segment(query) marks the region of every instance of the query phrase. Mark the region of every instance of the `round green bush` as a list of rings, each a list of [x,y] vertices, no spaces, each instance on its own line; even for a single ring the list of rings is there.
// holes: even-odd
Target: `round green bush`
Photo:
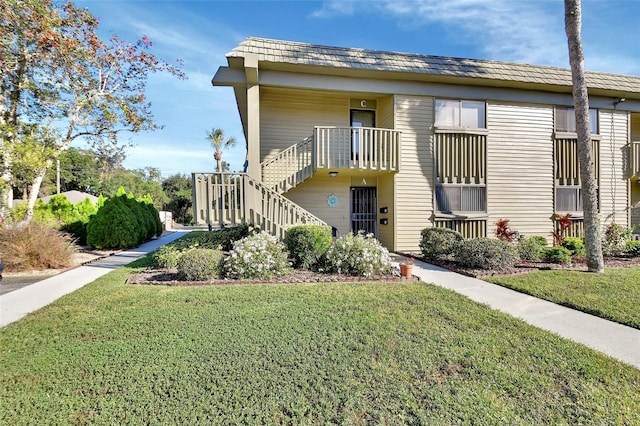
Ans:
[[[308,269],[318,269],[322,262],[324,256],[331,245],[332,241],[332,232],[330,226],[310,225],[301,225],[288,228],[285,240],[285,244],[290,254],[294,267]]]
[[[545,250],[547,246],[547,241],[545,237],[541,236],[530,236],[528,237],[521,238],[518,240],[517,247],[518,253],[521,259],[525,261],[534,262],[538,262],[542,260]]]
[[[196,242],[203,247],[214,248],[218,248],[224,251],[229,251],[233,249],[233,244],[238,241],[252,234],[252,231],[247,224],[243,224],[233,227],[229,227],[208,232],[202,232],[197,234]]]
[[[180,249],[178,245],[168,244],[157,249],[152,255],[158,265],[162,268],[172,269],[177,268],[178,261],[180,257],[187,249]]]
[[[94,248],[103,249],[116,249],[136,247],[139,243],[139,236],[138,227],[140,226],[139,222],[125,203],[120,197],[115,197],[106,201],[94,216],[92,216],[87,226],[87,243]]]
[[[236,279],[269,279],[278,276],[283,276],[292,272],[288,257],[288,253],[284,244],[275,237],[263,232],[248,236],[234,243],[233,249],[225,260],[225,272],[228,277]]]
[[[602,241],[602,248],[604,256],[619,256],[625,253],[627,243],[631,238],[632,232],[630,228],[614,223],[612,223],[606,227]]]
[[[630,256],[636,257],[640,256],[640,241],[638,240],[629,240],[626,245],[625,254],[629,255]]]
[[[146,209],[142,207],[141,203],[133,198],[126,195],[121,195],[117,197],[122,199],[127,207],[131,210],[134,220],[138,222],[137,235],[137,246],[148,240],[155,234],[155,226],[151,217]]]
[[[554,246],[556,247],[546,248],[544,256],[544,260],[551,263],[562,264],[570,264],[572,260],[571,254],[570,250],[564,247],[560,246]]]
[[[435,260],[442,256],[452,254],[454,253],[457,245],[463,241],[463,238],[461,234],[447,228],[438,228],[432,227],[430,228],[426,228],[421,231],[421,240],[419,244],[422,254],[427,260]]]
[[[388,250],[380,244],[381,243],[370,234],[366,235],[362,233],[355,234],[349,233],[339,238],[335,242],[328,250],[326,254],[327,267],[329,271],[354,276],[366,276],[388,274],[391,269],[391,261]]]
[[[465,240],[456,246],[455,259],[462,267],[490,270],[506,270],[516,265],[520,260],[516,246],[506,241],[495,239],[483,238]]]
[[[570,251],[572,255],[584,255],[586,252],[584,243],[582,239],[577,237],[565,237],[562,242],[562,246],[566,248]]]
[[[155,235],[157,237],[161,236],[164,230],[164,228],[159,216],[159,212],[153,204],[153,201],[150,195],[146,195],[138,200],[142,207],[146,209],[150,218],[152,222],[152,228],[151,232],[152,234],[147,238],[150,239]]]
[[[181,279],[189,281],[206,281],[218,278],[221,276],[224,254],[218,250],[197,248],[182,252],[176,262],[177,269]]]

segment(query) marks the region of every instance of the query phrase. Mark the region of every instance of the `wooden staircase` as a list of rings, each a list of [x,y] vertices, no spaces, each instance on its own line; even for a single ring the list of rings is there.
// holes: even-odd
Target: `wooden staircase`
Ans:
[[[234,226],[244,223],[250,224],[278,237],[283,239],[287,228],[294,225],[305,224],[326,225],[326,223],[317,217],[270,188],[243,173],[192,173],[194,219],[197,225]]]
[[[243,223],[251,224],[283,239],[288,227],[300,224],[310,224],[327,225],[322,220],[282,195],[311,177],[320,169],[330,170],[372,171],[385,173],[398,171],[400,162],[400,132],[392,129],[353,127],[315,127],[313,135],[287,148],[261,163],[261,182],[244,173],[192,173],[194,219],[197,225],[231,226]]]
[[[287,148],[268,160],[261,163],[262,179],[264,185],[280,194],[284,193],[298,185],[313,175],[315,171],[313,159],[313,135],[299,143]]]

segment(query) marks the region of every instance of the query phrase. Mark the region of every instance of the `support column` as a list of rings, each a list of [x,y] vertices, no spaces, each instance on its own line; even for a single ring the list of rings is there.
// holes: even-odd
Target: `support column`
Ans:
[[[260,99],[258,79],[258,56],[254,54],[247,54],[245,58],[245,70],[247,86],[247,153],[248,167],[247,172],[250,177],[258,181],[262,181],[260,162]]]

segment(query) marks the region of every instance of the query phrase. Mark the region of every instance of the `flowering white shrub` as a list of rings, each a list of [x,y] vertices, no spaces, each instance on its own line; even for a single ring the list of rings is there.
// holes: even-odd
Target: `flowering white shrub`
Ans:
[[[275,237],[263,232],[261,232],[244,238],[234,243],[232,250],[225,260],[225,270],[228,277],[236,279],[268,279],[277,276],[283,276],[293,272],[288,260],[288,253],[284,244]]]
[[[382,246],[378,240],[374,238],[373,234],[366,234],[360,232],[355,235],[351,233],[345,235],[339,238],[328,250],[326,255],[328,268],[332,271],[343,274],[367,277],[376,274],[388,274],[391,270],[391,261],[388,250]]]

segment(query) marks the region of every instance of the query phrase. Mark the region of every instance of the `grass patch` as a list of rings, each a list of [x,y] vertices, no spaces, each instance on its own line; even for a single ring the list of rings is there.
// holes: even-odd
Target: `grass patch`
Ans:
[[[150,262],[145,258],[129,267],[121,268],[20,321],[0,330],[0,424],[138,424],[151,422],[159,424],[324,424],[329,423],[374,424],[547,424],[551,423],[640,424],[640,371],[479,304],[450,291],[419,282],[390,283],[254,285],[218,287],[168,287],[123,285],[130,273]]]
[[[577,271],[561,270],[539,271],[524,275],[513,277],[488,278],[487,281],[508,287],[521,292],[623,324],[640,329],[640,312],[638,308],[640,304],[640,267],[632,268],[607,268],[604,274],[596,274]]]

